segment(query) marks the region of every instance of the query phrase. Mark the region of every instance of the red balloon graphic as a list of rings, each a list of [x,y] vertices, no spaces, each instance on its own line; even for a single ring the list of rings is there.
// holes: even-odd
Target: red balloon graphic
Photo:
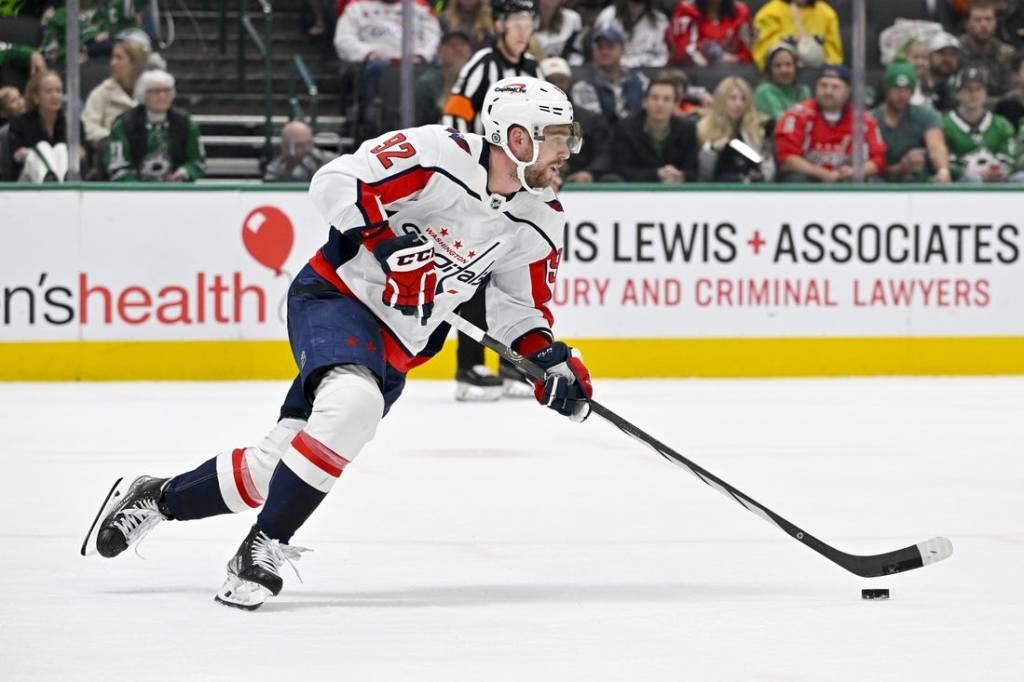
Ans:
[[[291,221],[284,212],[274,206],[260,206],[249,213],[243,223],[242,236],[245,247],[255,260],[273,270],[278,277],[282,274],[282,267],[290,254],[294,240],[294,230]]]

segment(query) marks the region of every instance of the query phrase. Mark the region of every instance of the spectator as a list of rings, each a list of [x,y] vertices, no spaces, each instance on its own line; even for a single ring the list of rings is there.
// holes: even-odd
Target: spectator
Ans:
[[[445,35],[453,31],[458,31],[469,37],[471,46],[471,52],[491,44],[494,37],[494,27],[490,7],[484,0],[455,0],[448,3],[440,16],[441,31]]]
[[[781,118],[784,113],[792,106],[811,97],[810,87],[797,81],[798,66],[795,48],[788,42],[779,42],[766,52],[763,80],[757,87],[754,94],[754,107],[773,123]]]
[[[1024,117],[1024,52],[1015,55],[1012,64],[1012,88],[997,104],[994,109],[995,113],[1002,115],[1018,130],[1022,128],[1021,122]]]
[[[834,10],[823,0],[770,0],[756,14],[754,20],[755,40],[752,52],[758,68],[764,70],[768,49],[781,41],[787,41],[795,46],[797,56],[804,66],[816,67],[822,64],[843,64],[843,48],[839,30],[838,18]]]
[[[883,84],[885,101],[872,111],[887,149],[886,156],[886,179],[892,182],[923,182],[930,174],[929,167],[934,170],[933,181],[939,183],[951,183],[948,150],[945,143],[941,117],[932,108],[912,104],[912,99],[916,84],[916,71],[909,62],[897,59],[890,63],[885,72]]]
[[[41,52],[30,46],[0,41],[0,65],[9,64],[25,72],[29,77],[40,71],[46,70],[46,62]]]
[[[712,97],[704,87],[691,85],[689,77],[683,69],[678,67],[669,67],[659,72],[659,77],[668,78],[675,83],[680,101],[676,113],[685,116],[699,116],[705,108],[711,105]]]
[[[698,162],[699,181],[704,182],[744,182],[770,180],[774,177],[774,166],[765,142],[764,117],[754,108],[751,90],[746,81],[738,77],[727,77],[721,81],[715,91],[712,106],[697,123],[697,140],[700,147]],[[738,139],[752,150],[761,160],[756,162],[738,151],[730,144]]]
[[[951,82],[959,69],[960,57],[960,43],[955,37],[947,33],[940,33],[933,37],[928,43],[929,57],[929,70],[926,78],[921,82],[922,90],[929,99],[934,109],[940,113],[948,111],[955,106],[955,93]]]
[[[1018,53],[1024,51],[1024,4],[1019,0],[997,0],[995,6],[997,17],[997,28],[996,37],[1009,45]]]
[[[666,78],[654,78],[647,87],[642,110],[619,122],[614,129],[612,149],[614,171],[630,182],[659,182],[669,184],[678,184],[697,178],[697,146],[694,125],[691,121],[675,114],[678,104],[678,90],[674,81]]]
[[[12,86],[0,87],[0,126],[6,125],[9,121],[19,116],[25,112],[26,106],[25,100],[17,88]]]
[[[111,76],[95,87],[89,94],[81,116],[87,139],[94,146],[109,137],[114,120],[120,115],[138,104],[132,96],[136,82],[145,67],[149,55],[142,45],[136,42],[118,42],[113,49],[110,62],[110,70]]]
[[[621,59],[623,65],[629,68],[665,66],[668,60],[668,48],[665,38],[669,25],[668,17],[653,6],[653,0],[616,0],[599,13],[594,23],[594,32],[598,33],[607,28],[613,28],[624,37],[624,53]]]
[[[68,166],[66,124],[63,109],[63,83],[59,74],[53,71],[42,71],[37,73],[27,82],[25,96],[25,112],[10,121],[8,135],[10,157],[9,162],[14,178],[27,182],[63,181]],[[84,157],[84,148],[80,148],[80,152]]]
[[[121,115],[112,126],[105,163],[109,178],[116,181],[166,182],[191,182],[203,176],[205,169],[205,155],[200,138],[199,127],[187,113],[171,107],[175,96],[175,79],[165,71],[153,70],[144,72],[137,81],[134,94],[136,100],[142,103]]]
[[[583,64],[584,60],[579,47],[583,26],[580,14],[574,10],[562,6],[561,0],[539,0],[539,4],[534,34],[545,57],[560,57],[567,60],[570,64],[578,66]]]
[[[1013,171],[1016,163],[1014,133],[1012,125],[1003,117],[986,110],[988,76],[982,69],[973,67],[962,70],[955,79],[958,106],[946,115],[943,120],[946,142],[951,155],[951,165],[953,178],[961,182],[978,183],[982,182],[993,183],[1005,182]]]
[[[966,33],[960,38],[961,48],[961,69],[976,67],[987,73],[990,81],[987,85],[988,94],[996,97],[1005,93],[1010,88],[1011,61],[1014,55],[1014,49],[995,37],[996,25],[995,6],[993,0],[975,0],[968,6],[965,23]]]
[[[793,106],[778,122],[774,131],[777,169],[782,182],[817,182],[830,183],[850,181],[853,177],[852,140],[853,117],[850,102],[850,73],[845,67],[838,65],[825,65],[815,85],[815,97]],[[866,158],[862,170],[866,179],[884,174],[886,147],[879,134],[876,120],[866,112],[864,116],[866,151]]]
[[[473,53],[470,37],[464,33],[454,30],[443,37],[437,52],[439,67],[428,69],[418,76],[415,85],[415,105],[418,126],[437,123],[441,120],[443,107],[462,69]]]
[[[673,47],[670,62],[687,66],[704,66],[717,63],[748,63],[752,61],[750,46],[752,42],[752,32],[750,12],[746,3],[741,0],[680,0],[675,10],[668,35],[669,44]]]
[[[384,70],[402,58],[402,45],[403,3],[399,0],[356,0],[346,5],[336,24],[333,44],[342,62],[362,65],[358,80],[359,94],[364,104],[359,113],[358,129],[369,125],[371,135],[376,133],[380,123],[381,103],[379,93]],[[412,26],[412,52],[417,63],[428,63],[434,60],[441,34],[439,22],[424,0],[414,0]]]
[[[148,4],[148,0],[84,0],[80,3],[81,11],[79,30],[82,61],[92,58],[110,58],[117,34],[134,29],[143,29],[142,14]],[[61,6],[57,8],[54,14],[47,23],[42,50],[47,59],[59,63],[64,63],[66,47],[65,42],[67,18],[66,7]]]
[[[932,102],[923,89],[923,82],[927,77],[930,66],[928,44],[920,38],[911,37],[905,42],[897,54],[896,59],[902,59],[908,62],[915,70],[916,86],[909,104],[932,108]]]
[[[572,85],[571,98],[576,108],[588,110],[603,116],[610,126],[640,111],[644,97],[645,76],[623,66],[622,57],[624,52],[625,38],[617,29],[609,26],[593,33],[593,50],[591,63],[579,70],[576,82]]]
[[[574,120],[579,123],[585,135],[585,142],[579,153],[571,155],[565,164],[562,173],[565,182],[585,184],[603,180],[611,167],[611,147],[610,143],[611,131],[603,116],[586,109],[574,107]],[[567,61],[559,57],[551,57],[541,62],[541,70],[546,80],[565,92],[569,92],[571,80],[571,70]]]
[[[402,59],[402,3],[398,0],[356,0],[349,3],[337,21],[334,39],[334,45],[340,59],[346,62],[378,62],[383,64]],[[418,62],[430,62],[434,59],[441,34],[438,21],[427,4],[422,0],[414,2],[413,31],[413,52]]]
[[[313,133],[308,125],[300,121],[291,121],[282,128],[279,153],[267,166],[263,180],[269,183],[283,182],[308,183],[319,168],[331,160],[334,156],[314,146]]]
[[[482,133],[483,129],[477,115],[482,105],[484,97],[492,82],[508,77],[523,75],[538,77],[538,62],[527,52],[534,25],[534,9],[533,0],[498,0],[493,9],[496,34],[494,45],[477,51],[463,67],[444,107],[442,124],[463,132]]]

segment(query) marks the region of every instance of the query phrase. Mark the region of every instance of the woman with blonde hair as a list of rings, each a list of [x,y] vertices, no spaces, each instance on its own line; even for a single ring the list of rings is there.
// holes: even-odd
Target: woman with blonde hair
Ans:
[[[767,149],[764,118],[753,106],[751,89],[744,79],[737,77],[727,77],[721,81],[715,90],[712,103],[700,120],[697,126],[698,143],[700,147],[698,158],[699,180],[706,182],[746,182],[770,179],[774,174],[771,157]]]
[[[68,168],[66,123],[63,109],[64,101],[63,80],[58,72],[45,70],[36,72],[30,79],[25,90],[26,112],[11,120],[9,130],[10,162],[15,176],[21,182],[34,182],[63,181]],[[80,153],[84,155],[84,149],[80,148]]]
[[[453,31],[458,31],[470,37],[473,51],[489,45],[494,37],[494,27],[490,5],[486,0],[454,0],[448,3],[439,17],[443,36]]]
[[[98,85],[89,93],[82,116],[87,142],[96,145],[109,137],[114,120],[123,113],[139,104],[132,95],[137,79],[144,70],[149,54],[143,45],[135,42],[119,42],[114,45],[110,61],[110,76]]]

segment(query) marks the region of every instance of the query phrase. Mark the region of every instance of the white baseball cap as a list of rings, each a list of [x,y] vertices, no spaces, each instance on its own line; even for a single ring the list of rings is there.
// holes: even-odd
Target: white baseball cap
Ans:
[[[948,48],[954,48],[958,50],[961,48],[960,41],[954,36],[945,32],[940,32],[933,36],[929,41],[927,46],[930,54]]]

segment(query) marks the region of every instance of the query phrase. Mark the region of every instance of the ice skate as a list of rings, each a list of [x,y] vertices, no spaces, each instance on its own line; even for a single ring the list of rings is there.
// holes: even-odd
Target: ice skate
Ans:
[[[503,381],[484,365],[476,365],[471,368],[458,370],[456,376],[456,401],[494,401],[501,398],[503,390]]]
[[[93,521],[81,548],[81,555],[86,556],[96,552],[107,558],[115,557],[140,540],[160,522],[171,518],[165,509],[161,509],[159,502],[164,484],[170,479],[142,476],[137,478],[129,485],[123,477],[116,480]]]
[[[502,391],[504,397],[515,398],[534,398],[534,384],[528,379],[517,369],[512,365],[502,362],[499,367],[499,376],[502,380]]]
[[[215,597],[216,601],[225,605],[248,610],[256,610],[270,597],[279,595],[284,583],[278,569],[287,562],[295,570],[293,562],[301,557],[302,552],[311,551],[306,548],[292,546],[270,538],[254,525],[234,556],[227,564],[228,576]]]

